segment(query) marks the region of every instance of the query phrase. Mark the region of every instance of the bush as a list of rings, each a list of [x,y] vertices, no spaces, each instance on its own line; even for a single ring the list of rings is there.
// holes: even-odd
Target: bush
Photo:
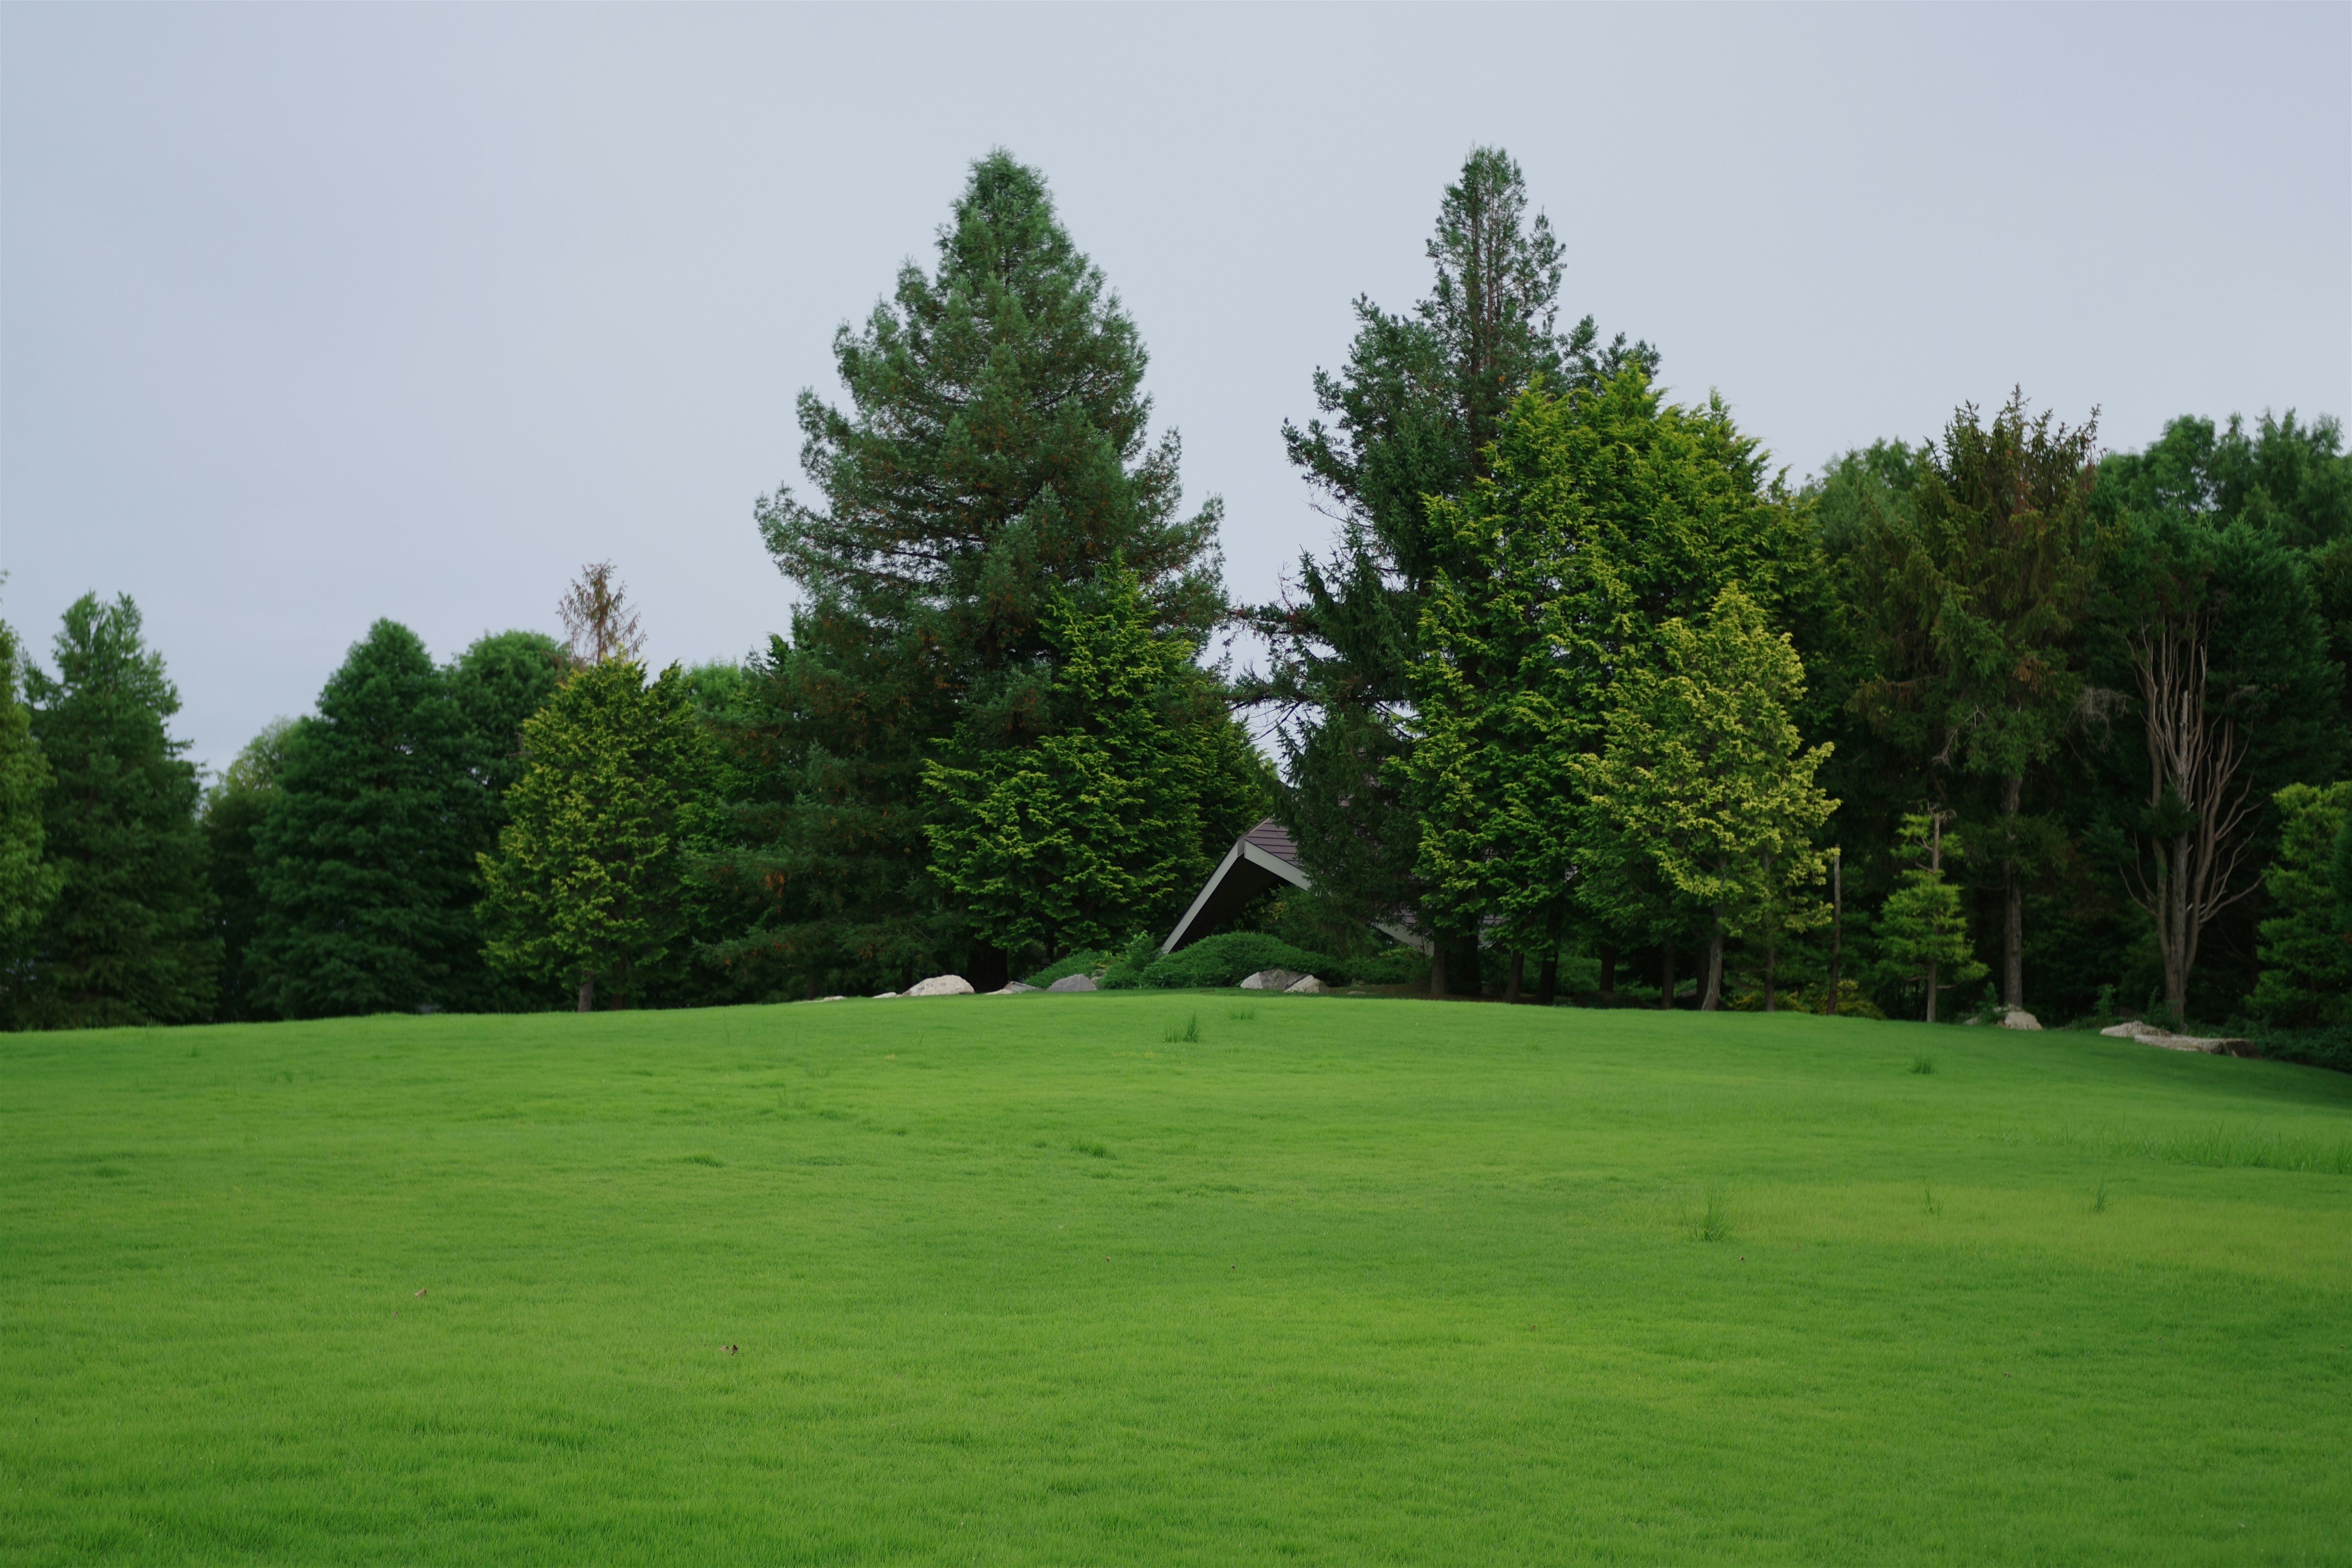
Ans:
[[[1345,966],[1351,980],[1357,983],[1384,985],[1418,984],[1425,979],[1429,969],[1429,958],[1410,948],[1398,944],[1366,957],[1347,961]]]
[[[1141,985],[1143,974],[1159,961],[1158,942],[1148,933],[1135,937],[1122,953],[1113,960],[1098,982],[1102,989],[1132,989]]]
[[[1060,961],[1027,976],[1024,983],[1042,989],[1065,977],[1075,974],[1098,974],[1112,962],[1113,954],[1095,950],[1085,950],[1071,953]]]
[[[1234,985],[1253,973],[1279,968],[1311,973],[1329,984],[1345,984],[1349,977],[1349,966],[1330,956],[1297,948],[1268,933],[1255,931],[1231,931],[1211,936],[1155,962],[1141,973],[1141,983],[1155,987],[1215,987]]]
[[[2229,1032],[2245,1037],[2262,1058],[2314,1066],[2343,1072],[2352,1072],[2352,1027],[2280,1028],[2259,1022],[2234,1021]]]

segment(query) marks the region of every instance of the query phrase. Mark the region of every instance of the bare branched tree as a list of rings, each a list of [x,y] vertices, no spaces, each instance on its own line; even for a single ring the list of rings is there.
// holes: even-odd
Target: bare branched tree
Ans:
[[[559,603],[559,613],[565,627],[570,654],[575,664],[600,664],[611,658],[634,658],[641,652],[646,640],[639,625],[639,616],[626,605],[625,585],[618,581],[613,562],[587,563]]]
[[[2140,862],[2125,874],[2131,895],[2153,919],[2165,973],[2166,998],[2177,1023],[2185,1016],[2187,986],[2204,928],[2220,911],[2254,891],[2253,879],[2231,889],[2249,844],[2241,830],[2252,813],[2247,784],[2238,777],[2248,750],[2231,719],[2208,712],[2206,695],[2211,610],[2200,609],[2150,621],[2127,641],[2142,700],[2150,777],[2149,813]]]

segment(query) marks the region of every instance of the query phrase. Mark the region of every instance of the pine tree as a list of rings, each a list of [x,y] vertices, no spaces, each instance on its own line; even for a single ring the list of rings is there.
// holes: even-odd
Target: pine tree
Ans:
[[[1926,1022],[1936,1023],[1941,990],[1981,979],[1990,971],[1974,958],[1959,888],[1945,879],[1944,858],[1963,854],[1959,835],[1948,830],[1950,816],[1939,810],[1905,816],[1896,858],[1912,862],[1898,874],[1899,886],[1883,904],[1877,928],[1886,959],[1899,966],[1905,982],[1922,985],[1926,997]]]
[[[522,729],[526,772],[506,796],[509,818],[495,852],[480,855],[481,919],[493,936],[487,950],[493,963],[509,973],[573,987],[578,1011],[591,1011],[600,982],[622,1007],[645,999],[647,978],[671,952],[684,929],[679,832],[681,814],[709,774],[714,761],[680,671],[674,664],[650,683],[634,658],[614,657],[575,671]]]
[[[1200,636],[1223,613],[1216,550],[1219,503],[1181,512],[1176,435],[1149,440],[1144,353],[1134,324],[1057,221],[1042,176],[1000,152],[980,161],[940,238],[935,271],[908,267],[861,331],[843,327],[834,347],[849,408],[802,395],[803,464],[824,504],[806,505],[782,489],[760,503],[760,526],[779,566],[806,592],[788,646],[779,641],[751,674],[751,718],[737,739],[775,784],[744,809],[744,848],[710,873],[767,905],[753,930],[722,953],[847,988],[960,962],[977,982],[1002,974],[1003,953],[972,934],[958,899],[930,873],[929,827],[937,801],[922,785],[922,765],[936,743],[1016,751],[1037,739],[1054,680],[1044,616],[1058,590],[1090,584],[1118,562],[1135,574],[1154,629]]]
[[[1255,819],[1262,801],[1263,765],[1218,702],[1198,702],[1205,685],[1190,638],[1155,633],[1133,575],[1115,572],[1101,584],[1097,607],[1082,607],[1067,594],[1048,610],[1044,630],[1055,667],[1045,733],[1018,749],[979,748],[971,766],[929,763],[926,780],[945,807],[929,829],[936,874],[964,902],[976,931],[1002,951],[1043,946],[1048,963],[1075,949],[1108,947],[1174,917],[1213,864],[1213,853]]]
[[[469,770],[468,733],[441,671],[412,630],[381,619],[321,689],[316,716],[299,721],[287,738],[276,797],[256,835],[257,878],[265,908],[250,954],[256,1002],[282,1017],[303,1017],[478,1006],[482,975],[470,859],[488,803]]]
[[[196,810],[200,792],[195,769],[165,728],[180,703],[159,655],[143,646],[142,616],[127,595],[107,605],[89,594],[67,609],[55,646],[56,676],[36,668],[27,675],[32,735],[52,771],[41,801],[47,856],[63,874],[58,892],[34,935],[29,963],[9,978],[9,1010],[18,1026],[74,1027],[198,1021],[213,1011],[218,955]]]
[[[1831,748],[1805,748],[1790,717],[1803,695],[1803,668],[1788,635],[1772,632],[1754,601],[1735,587],[1726,589],[1698,625],[1670,619],[1656,632],[1660,664],[1630,666],[1617,682],[1603,752],[1574,769],[1595,807],[1616,828],[1620,843],[1640,847],[1677,895],[1711,909],[1715,918],[1702,1007],[1711,1011],[1721,1000],[1724,937],[1745,933],[1768,943],[1827,919],[1827,909],[1801,893],[1822,880],[1828,857],[1812,837],[1838,805],[1813,781]],[[1768,952],[1765,994],[1770,1005],[1772,981]]]
[[[1276,667],[1254,694],[1299,717],[1281,733],[1288,783],[1281,808],[1318,889],[1362,919],[1409,912],[1430,898],[1429,916],[1465,963],[1475,948],[1457,925],[1463,896],[1421,880],[1424,822],[1405,797],[1416,735],[1396,722],[1422,649],[1424,611],[1439,574],[1460,548],[1458,530],[1429,515],[1429,498],[1460,499],[1481,475],[1512,401],[1538,379],[1556,394],[1597,386],[1630,366],[1654,373],[1658,356],[1645,342],[1628,346],[1622,333],[1604,349],[1591,316],[1563,332],[1557,326],[1564,251],[1543,214],[1530,219],[1521,169],[1500,149],[1475,148],[1444,195],[1427,254],[1436,271],[1432,295],[1404,315],[1357,300],[1358,333],[1340,374],[1316,373],[1313,392],[1323,416],[1284,430],[1290,458],[1343,521],[1338,549],[1327,562],[1301,557],[1297,600],[1251,611],[1252,623],[1275,644]]]
[[[26,943],[37,929],[63,884],[63,869],[47,858],[41,805],[53,775],[32,734],[30,713],[22,698],[24,662],[16,632],[0,622],[0,974],[22,963]]]

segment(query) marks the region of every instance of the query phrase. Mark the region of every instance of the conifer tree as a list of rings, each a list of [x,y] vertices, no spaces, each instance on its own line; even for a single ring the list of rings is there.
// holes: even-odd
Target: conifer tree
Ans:
[[[670,953],[682,931],[680,816],[712,769],[709,742],[693,710],[684,677],[674,664],[650,683],[634,658],[613,657],[573,672],[545,705],[522,725],[525,772],[507,795],[509,817],[494,852],[479,856],[482,920],[491,934],[488,955],[505,973],[572,987],[578,1011],[592,1011],[600,982],[620,1007],[645,1000],[647,975]]]
[[[275,798],[256,836],[257,879],[265,907],[250,952],[256,1002],[281,1017],[304,1017],[481,1005],[480,931],[475,920],[472,857],[488,804],[469,763],[468,734],[444,675],[412,630],[380,619],[321,690],[316,715],[299,721],[287,737]]]
[[[1429,498],[1460,499],[1486,469],[1486,456],[1515,398],[1539,379],[1557,395],[1596,386],[1627,367],[1654,373],[1658,355],[1645,343],[1601,342],[1591,316],[1562,332],[1557,320],[1565,252],[1543,214],[1530,217],[1523,174],[1501,149],[1477,148],[1444,194],[1427,254],[1436,271],[1431,295],[1408,313],[1391,314],[1362,297],[1355,304],[1359,331],[1340,373],[1317,372],[1312,386],[1321,416],[1284,429],[1290,458],[1342,521],[1339,546],[1328,561],[1301,557],[1297,599],[1250,612],[1253,624],[1274,643],[1275,668],[1254,692],[1295,717],[1282,733],[1288,779],[1282,808],[1318,888],[1363,918],[1408,911],[1431,896],[1430,916],[1466,962],[1475,949],[1454,924],[1463,895],[1422,881],[1423,818],[1404,796],[1414,735],[1397,722],[1421,652],[1424,609],[1440,573],[1457,561],[1461,531],[1429,515]]]
[[[1959,836],[1948,830],[1949,814],[1934,810],[1905,816],[1896,858],[1908,863],[1898,875],[1898,886],[1882,907],[1877,928],[1886,957],[1898,967],[1906,982],[1920,984],[1926,994],[1926,1022],[1937,1023],[1940,991],[1982,978],[1989,969],[1974,958],[1959,888],[1945,879],[1944,858],[1964,852]]]
[[[922,765],[934,744],[953,738],[961,751],[1024,748],[1040,735],[1055,678],[1044,616],[1057,590],[1091,584],[1119,562],[1134,573],[1153,628],[1200,636],[1222,615],[1215,500],[1187,515],[1181,508],[1176,435],[1150,438],[1144,352],[1134,324],[1057,220],[1042,176],[1000,151],[976,163],[927,272],[910,263],[861,331],[844,326],[834,347],[847,408],[801,396],[802,462],[822,501],[805,504],[782,488],[761,502],[758,521],[777,563],[808,595],[791,633],[754,670],[740,744],[775,784],[745,808],[743,852],[712,865],[713,874],[767,904],[755,929],[724,952],[846,988],[959,962],[977,982],[1003,975],[1003,952],[973,934],[959,900],[930,871],[928,831],[938,801],[922,784]]]
[[[1055,668],[1045,731],[1021,748],[979,749],[973,766],[930,762],[926,779],[946,807],[929,829],[938,877],[964,902],[976,930],[1003,951],[1042,945],[1049,962],[1076,948],[1108,947],[1144,927],[1172,920],[1213,864],[1213,854],[1257,816],[1262,801],[1247,785],[1264,768],[1221,702],[1207,701],[1190,638],[1154,633],[1133,574],[1114,572],[1103,582],[1091,609],[1066,593],[1048,610],[1044,628]]]
[[[159,654],[144,647],[141,614],[127,595],[108,604],[88,594],[67,610],[55,645],[56,674],[30,670],[31,731],[52,772],[41,801],[47,855],[63,874],[58,892],[33,937],[29,963],[9,976],[10,1011],[19,1026],[75,1027],[199,1021],[213,1011],[218,952],[196,811],[200,792],[195,771],[165,727],[180,702]]]
[[[2006,1006],[2023,1007],[2023,892],[2033,830],[2022,809],[2027,773],[2053,754],[2084,684],[2077,632],[2100,559],[2103,540],[2090,515],[2096,418],[2071,430],[2047,413],[2031,416],[2019,392],[1987,425],[1973,406],[1960,408],[1918,466],[1907,506],[1874,512],[1861,531],[1853,556],[1856,595],[1875,668],[1852,699],[1857,710],[1913,754],[1997,783],[2000,801],[1992,861],[2000,868],[2004,916],[2000,994]]]

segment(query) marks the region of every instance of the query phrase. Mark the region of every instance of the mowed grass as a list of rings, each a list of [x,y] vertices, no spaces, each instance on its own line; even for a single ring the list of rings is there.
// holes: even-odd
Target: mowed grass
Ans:
[[[0,1560],[112,1563],[2316,1563],[2352,1557],[2352,1079],[2086,1037],[1781,1017],[1609,1013],[1221,993],[903,1000],[635,1016],[421,1018],[0,1038]]]

